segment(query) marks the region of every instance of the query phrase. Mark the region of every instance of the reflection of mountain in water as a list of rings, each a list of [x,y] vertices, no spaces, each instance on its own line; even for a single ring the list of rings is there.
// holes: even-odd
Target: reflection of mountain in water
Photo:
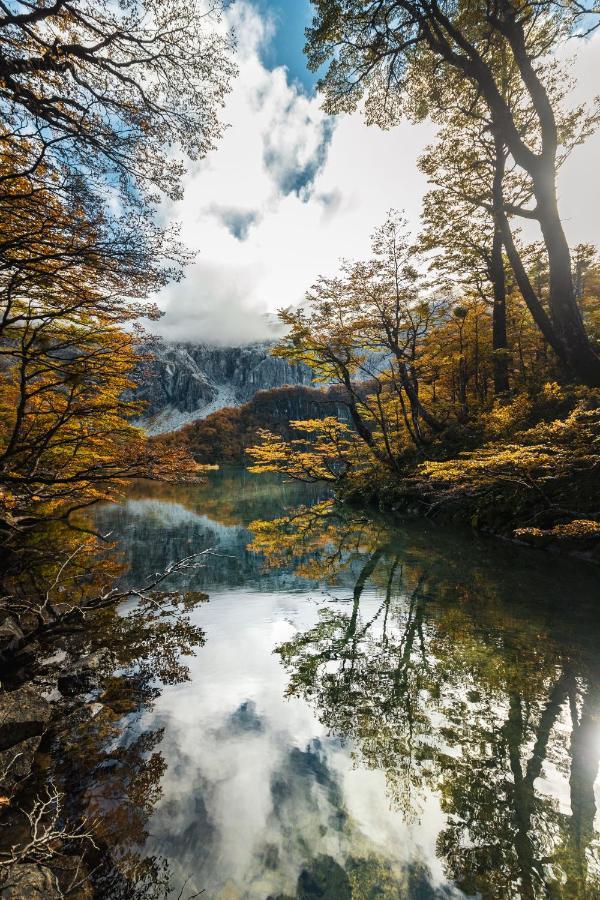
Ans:
[[[118,507],[104,507],[97,515],[97,524],[102,531],[118,539],[120,553],[127,567],[126,584],[140,587],[151,572],[163,570],[174,561],[209,548],[215,552],[202,560],[202,568],[183,572],[168,581],[171,587],[184,586],[191,590],[203,590],[244,585],[265,590],[291,590],[310,586],[311,582],[293,575],[292,569],[265,570],[261,557],[246,550],[251,535],[243,525],[223,525],[206,516],[194,513],[180,505],[150,499],[146,500],[130,500]]]
[[[209,588],[245,585],[266,590],[291,590],[317,584],[316,580],[296,577],[291,566],[267,570],[260,555],[246,550],[252,536],[245,526],[255,518],[271,518],[303,502],[313,502],[325,493],[322,487],[286,483],[276,477],[256,477],[242,470],[226,470],[210,473],[207,484],[184,486],[141,484],[132,491],[129,499],[120,505],[102,506],[96,512],[96,526],[116,541],[127,568],[126,584],[140,587],[149,574],[163,569],[176,560],[210,548],[215,553],[202,560],[203,568],[184,572],[169,581],[170,586],[184,585],[189,589],[203,590]]]

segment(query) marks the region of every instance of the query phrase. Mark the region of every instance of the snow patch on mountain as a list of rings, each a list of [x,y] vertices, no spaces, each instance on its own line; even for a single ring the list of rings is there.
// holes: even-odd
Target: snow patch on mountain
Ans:
[[[182,411],[169,405],[152,417],[145,417],[140,421],[145,431],[151,435],[156,435],[177,430],[195,421],[205,418],[212,413],[226,407],[238,407],[241,403],[230,386],[217,387],[215,397],[205,405],[189,411]]]
[[[239,347],[217,347],[205,345],[175,344],[160,341],[153,352],[153,358],[147,361],[140,370],[136,397],[148,404],[140,423],[150,434],[158,434],[178,429],[224,407],[237,406],[248,401],[260,390],[268,390],[286,385],[311,385],[313,371],[306,365],[291,365],[288,361],[271,355],[272,343],[251,344]]]

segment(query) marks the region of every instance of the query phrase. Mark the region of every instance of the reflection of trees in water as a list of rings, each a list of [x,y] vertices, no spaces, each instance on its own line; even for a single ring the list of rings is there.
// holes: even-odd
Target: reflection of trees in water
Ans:
[[[262,590],[285,589],[301,580],[291,576],[291,569],[285,567],[265,573],[262,560],[248,549],[249,533],[242,525],[223,526],[216,524],[207,517],[184,511],[176,520],[164,520],[169,511],[168,506],[151,502],[134,505],[128,503],[121,507],[105,507],[97,514],[102,530],[117,536],[127,566],[126,583],[139,585],[150,572],[163,568],[173,560],[199,549],[207,547],[214,548],[216,554],[205,559],[205,567],[191,573],[182,573],[177,581],[183,586],[202,590],[209,585],[213,591],[216,586],[238,587],[259,584]]]
[[[189,679],[184,657],[192,655],[205,643],[203,631],[190,620],[189,613],[203,600],[203,595],[187,593],[141,602],[123,616],[110,609],[97,615],[86,639],[86,651],[106,646],[110,652],[92,716],[77,706],[57,730],[55,747],[60,760],[57,764],[57,774],[65,784],[74,814],[94,822],[94,838],[99,850],[88,854],[96,895],[117,900],[148,900],[167,896],[171,878],[168,865],[162,858],[145,853],[148,822],[162,793],[161,783],[167,764],[161,751],[162,728],[144,728],[142,713],[147,713],[161,692],[161,684],[177,684]]]
[[[72,699],[63,699],[55,706],[52,729],[44,739],[43,771],[36,771],[19,800],[19,809],[35,808],[38,796],[44,796],[43,778],[55,787],[61,804],[48,810],[47,817],[55,816],[71,835],[83,823],[92,840],[57,842],[47,861],[66,896],[88,898],[91,885],[95,896],[126,900],[148,900],[165,897],[171,875],[165,861],[145,854],[148,821],[161,794],[160,782],[167,766],[159,747],[163,731],[144,727],[143,716],[160,694],[162,684],[177,684],[188,679],[186,659],[204,644],[204,633],[192,620],[191,614],[207,595],[164,581],[159,588],[147,589],[124,612],[111,605],[83,612],[88,599],[108,593],[123,569],[123,559],[114,545],[100,545],[94,533],[54,526],[21,547],[21,557],[28,565],[12,565],[3,578],[28,615],[35,625],[42,612],[69,609],[64,621],[50,619],[36,635],[39,643],[26,650],[2,676],[19,683],[38,676],[39,660],[61,651],[71,661],[66,671],[56,670],[54,677]],[[8,820],[3,839],[13,842],[20,837],[21,820],[16,807],[1,810]],[[73,674],[80,659],[95,660],[79,674]],[[39,677],[44,681],[55,670],[50,666]],[[146,578],[135,586],[149,585]],[[38,828],[46,828],[43,816]]]
[[[390,532],[384,524],[346,515],[328,504],[273,522],[255,522],[253,547],[275,566],[292,559],[302,572],[317,570],[334,581],[339,570],[355,572],[353,593],[322,611],[319,622],[278,649],[290,674],[289,693],[304,697],[317,708],[320,720],[334,733],[349,740],[359,763],[385,770],[391,800],[409,816],[417,816],[426,791],[438,793],[447,820],[437,842],[448,873],[465,892],[497,897],[591,897],[600,896],[599,836],[594,829],[594,788],[600,756],[600,668],[596,660],[599,631],[593,609],[566,602],[550,561],[528,575],[517,559],[494,553],[489,567],[458,540],[432,542],[425,532]],[[568,787],[569,809],[544,781],[561,777]],[[376,588],[377,606],[364,602],[364,590]],[[572,591],[587,587],[583,579]]]
[[[304,502],[315,502],[330,494],[328,487],[319,484],[311,485],[285,480],[279,475],[267,474],[257,477],[241,467],[224,467],[217,471],[208,473],[206,482],[197,484],[181,484],[141,481],[133,485],[127,493],[130,499],[153,499],[168,504],[179,505],[193,515],[205,516],[216,524],[228,527],[246,525],[254,518],[270,518],[275,510],[283,510],[293,508]]]
[[[454,896],[454,892],[446,886],[435,886],[429,869],[423,861],[401,862],[401,852],[391,856],[376,847],[348,813],[337,774],[328,764],[328,757],[319,740],[313,740],[303,751],[293,746],[270,782],[273,805],[272,819],[276,821],[279,842],[265,847],[262,856],[264,868],[284,869],[289,861],[306,860],[292,872],[295,879],[295,897],[304,900],[323,898],[346,900],[374,897],[421,900]],[[317,802],[316,785],[325,802]]]

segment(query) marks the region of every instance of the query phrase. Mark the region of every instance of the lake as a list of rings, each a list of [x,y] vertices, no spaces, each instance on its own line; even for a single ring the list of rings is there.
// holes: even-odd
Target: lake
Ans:
[[[96,523],[111,535],[124,562],[126,582],[133,587],[178,558],[210,548],[202,566],[174,575],[178,589],[208,594],[208,600],[189,604],[190,621],[202,634],[194,655],[186,655],[187,678],[153,677],[153,694],[136,712],[121,711],[124,742],[136,747],[155,781],[145,800],[144,840],[131,838],[143,858],[159,860],[170,871],[169,896],[220,898],[437,898],[600,897],[600,596],[598,572],[593,567],[417,519],[395,520],[334,505],[323,488],[290,484],[237,470],[210,473],[206,486],[137,485],[123,504],[99,508]]]

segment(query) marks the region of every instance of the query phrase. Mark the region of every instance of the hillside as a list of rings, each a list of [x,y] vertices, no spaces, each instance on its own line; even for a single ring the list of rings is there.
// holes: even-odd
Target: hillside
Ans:
[[[290,420],[317,419],[333,415],[344,421],[347,417],[347,408],[343,401],[343,393],[337,388],[321,390],[301,385],[295,385],[260,391],[249,401],[236,407],[227,407],[211,413],[204,418],[186,425],[177,432],[177,441],[183,440],[196,460],[201,463],[222,463],[237,464],[245,462],[245,450],[256,442],[259,428],[267,428],[287,438],[291,436]],[[160,439],[169,443],[169,434]]]

